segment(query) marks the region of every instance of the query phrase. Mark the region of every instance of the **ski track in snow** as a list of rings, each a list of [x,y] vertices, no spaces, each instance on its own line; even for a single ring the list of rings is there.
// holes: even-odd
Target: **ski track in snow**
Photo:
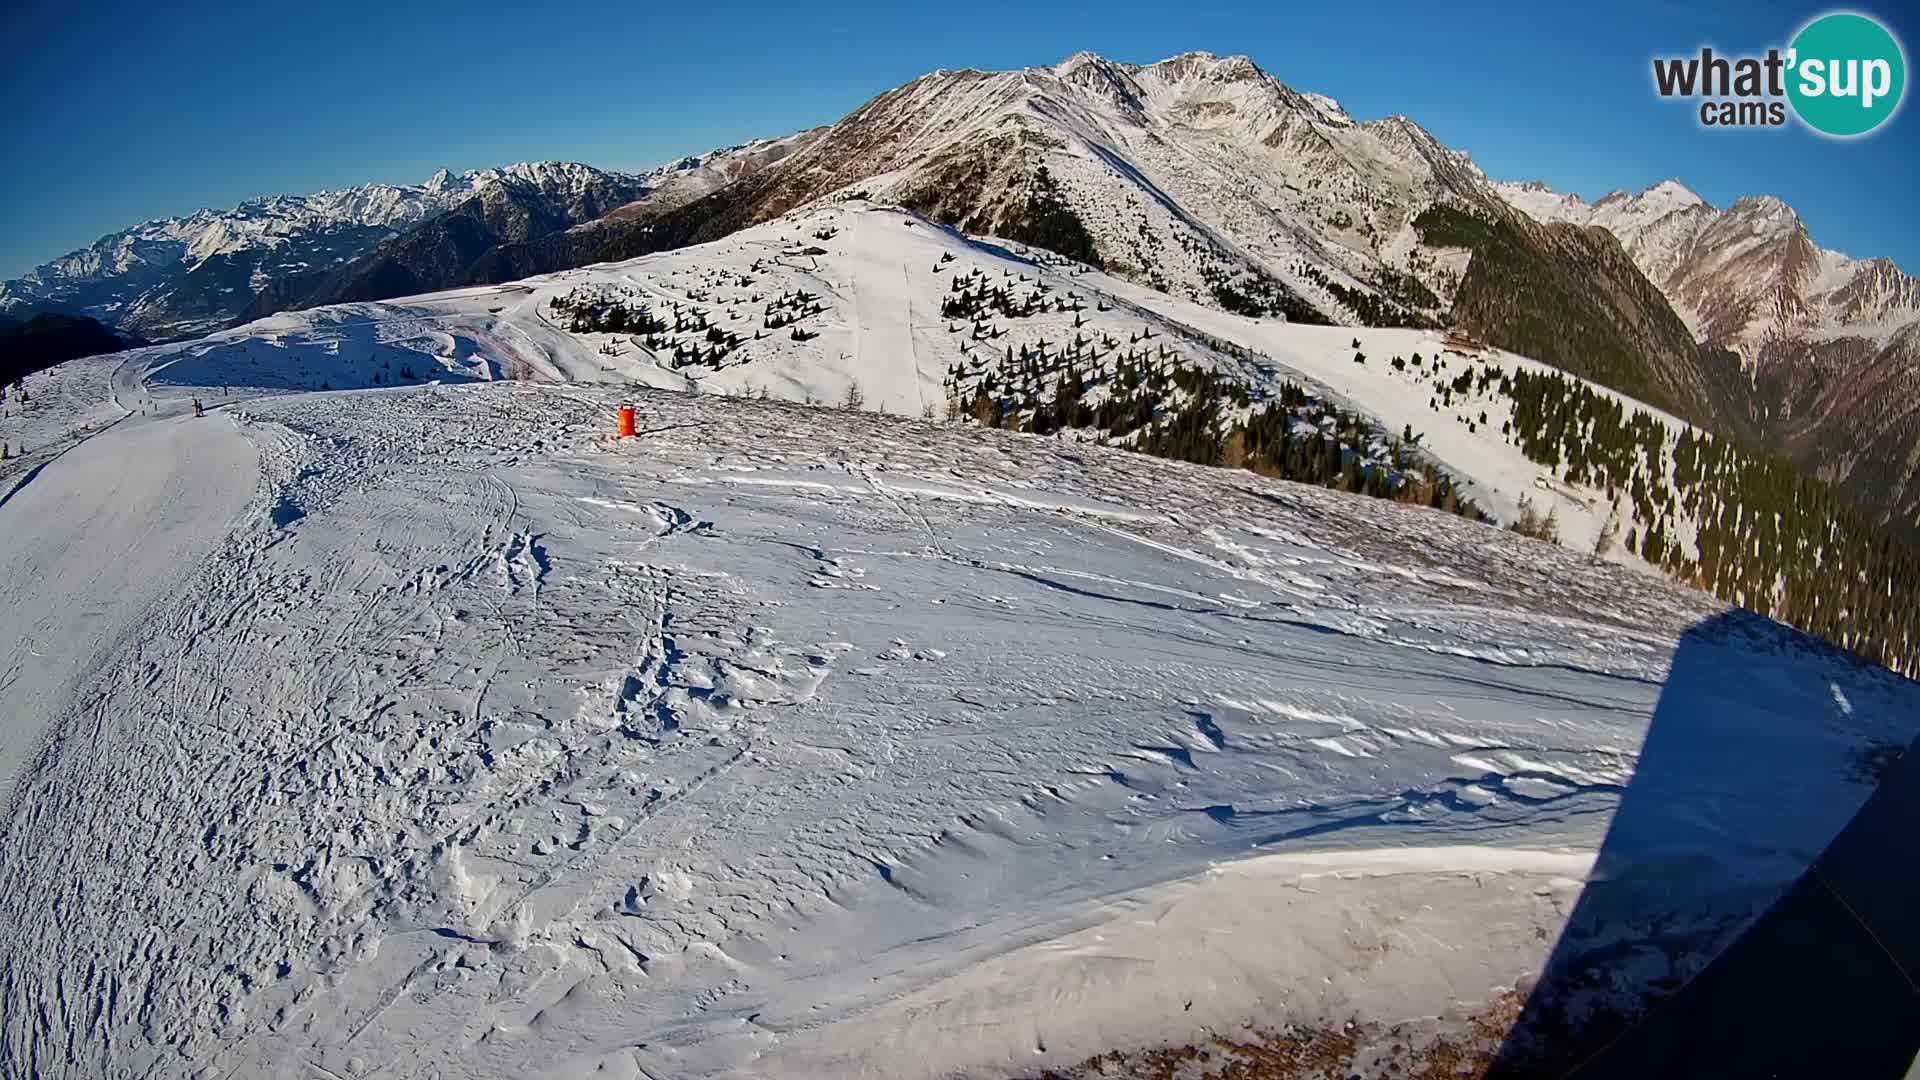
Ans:
[[[855,324],[852,343],[853,370],[869,373],[869,380],[878,384],[869,403],[877,410],[913,416],[920,416],[928,400],[914,344],[911,287],[873,280],[893,277],[895,268],[884,261],[897,255],[891,246],[861,244],[861,232],[892,223],[886,219],[875,222],[870,215],[851,216],[852,246],[864,256],[855,262],[852,291]],[[908,277],[910,270],[901,262],[897,271],[902,278]]]
[[[0,558],[0,684],[7,716],[0,738],[0,800],[38,747],[37,737],[81,692],[95,665],[109,659],[142,611],[178,586],[175,575],[154,569],[192,558],[224,537],[254,484],[251,448],[229,423],[216,419],[189,430],[186,416],[178,413],[160,417],[130,416],[111,441],[91,438],[72,443],[40,467],[0,505],[8,516]],[[76,505],[75,491],[88,493]]]
[[[8,588],[45,613],[0,635],[0,659],[56,645],[86,676],[41,669],[3,689],[9,755],[39,747],[15,786],[0,857],[0,1074],[57,1076],[925,1076],[1021,1072],[1213,1024],[1432,1014],[1485,997],[1541,962],[1627,784],[1681,633],[1724,610],[1705,596],[1447,515],[1083,445],[794,405],[642,391],[638,440],[609,442],[610,388],[478,384],[247,399],[200,420],[181,415],[182,386],[46,469],[0,510]],[[1805,762],[1806,781],[1722,816],[1668,822],[1701,853],[1738,852],[1704,879],[1754,909],[1794,876],[1866,796],[1844,767],[1862,742],[1914,733],[1912,685],[1757,630],[1712,644],[1727,689],[1725,755]],[[889,355],[912,338],[862,314],[858,335]],[[432,339],[477,373],[474,346]],[[93,618],[99,588],[125,604]],[[1714,771],[1679,780],[1716,793]]]

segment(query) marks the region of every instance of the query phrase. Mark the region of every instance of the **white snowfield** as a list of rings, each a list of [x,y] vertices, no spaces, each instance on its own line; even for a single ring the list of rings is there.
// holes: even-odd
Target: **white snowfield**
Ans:
[[[857,387],[866,409],[932,419],[947,415],[946,377],[955,365],[991,364],[1045,341],[1054,352],[1075,337],[1113,342],[1101,363],[1130,348],[1154,358],[1163,347],[1194,363],[1231,372],[1257,390],[1295,381],[1334,404],[1370,415],[1388,436],[1414,431],[1419,446],[1498,522],[1512,521],[1524,497],[1541,515],[1556,514],[1562,544],[1588,553],[1611,518],[1617,532],[1644,527],[1629,500],[1574,483],[1531,461],[1501,434],[1513,404],[1499,394],[1461,393],[1436,411],[1433,379],[1493,365],[1507,371],[1552,368],[1501,350],[1451,351],[1438,331],[1312,326],[1241,317],[1167,295],[1019,245],[962,235],[909,212],[856,200],[824,203],[709,244],[495,286],[277,315],[191,344],[153,349],[160,384],[304,390],[393,385],[405,371],[417,379],[527,377],[548,381],[619,383],[838,405]],[[743,340],[719,364],[673,365],[670,348],[649,349],[642,334],[571,333],[555,323],[554,299],[587,296],[647,306],[659,317],[698,310]],[[982,322],[997,337],[975,338],[970,320],[941,317],[955,278],[966,275],[1019,296],[1077,297],[1082,309]],[[764,305],[780,296],[803,292],[819,298],[820,312],[794,325],[813,337],[796,342],[787,327],[765,330]],[[1676,441],[1685,423],[1609,390],[1595,388],[1663,421]],[[1677,512],[1671,525],[1682,546],[1691,552],[1692,522]],[[1614,543],[1606,559],[1645,567],[1638,554]],[[671,341],[706,348],[705,333],[664,334]],[[1217,339],[1252,350],[1252,360],[1218,352]],[[1391,360],[1425,361],[1396,371]]]
[[[1105,1051],[1287,1024],[1421,1021],[1439,1035],[1539,969],[1565,930],[1616,944],[1635,980],[1693,971],[1800,872],[1869,794],[1855,756],[1920,730],[1915,685],[1638,571],[1444,514],[1094,446],[788,402],[588,385],[627,379],[837,400],[851,381],[898,413],[939,390],[952,337],[906,283],[931,268],[863,242],[846,281],[807,269],[837,301],[810,342],[768,337],[735,368],[673,371],[546,325],[535,300],[592,280],[676,290],[698,252],[438,298],[288,315],[205,341],[64,365],[42,381],[92,379],[132,414],[50,460],[0,507],[0,749],[14,777],[0,852],[0,1076],[913,1077],[1026,1075]],[[983,260],[981,249],[891,213],[838,211],[845,231],[891,230]],[[1598,851],[1597,890],[1620,899],[1603,927],[1566,927]],[[404,365],[440,384],[345,392]],[[621,403],[638,404],[639,437],[609,439]],[[1265,330],[1276,344],[1313,356],[1304,330]],[[1104,314],[1118,327],[1156,317],[1132,306]],[[511,365],[547,381],[490,381]]]

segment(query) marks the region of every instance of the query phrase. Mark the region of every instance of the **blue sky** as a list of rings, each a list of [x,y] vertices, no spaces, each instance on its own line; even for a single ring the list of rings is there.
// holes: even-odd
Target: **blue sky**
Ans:
[[[875,94],[937,67],[998,69],[1056,62],[1080,48],[1139,62],[1194,49],[1247,54],[1290,86],[1333,95],[1362,120],[1402,111],[1503,179],[1538,179],[1591,197],[1676,176],[1718,206],[1750,192],[1778,194],[1800,210],[1818,242],[1860,256],[1887,255],[1920,274],[1920,215],[1913,206],[1920,121],[1910,106],[1871,138],[1842,142],[1789,130],[1721,132],[1700,129],[1687,105],[1657,100],[1651,89],[1650,58],[1696,52],[1703,43],[1731,53],[1781,45],[1821,7],[1726,0],[1692,5],[1340,4],[1302,13],[1269,3],[1111,3],[1083,10],[976,0],[963,4],[510,4],[479,0],[456,5],[48,3],[28,0],[12,12],[0,78],[7,157],[0,171],[0,277],[8,277],[138,220],[233,204],[252,195],[299,192],[371,181],[419,182],[443,165],[457,170],[548,157],[633,169],[704,149],[833,121]],[[1853,6],[1887,21],[1914,54],[1920,16],[1903,6]]]

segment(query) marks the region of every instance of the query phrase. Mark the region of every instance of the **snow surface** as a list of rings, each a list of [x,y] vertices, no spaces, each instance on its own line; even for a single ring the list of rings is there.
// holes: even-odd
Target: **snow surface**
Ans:
[[[85,683],[114,652],[120,636],[177,582],[164,568],[194,559],[224,538],[254,485],[254,448],[229,425],[192,429],[151,417],[133,416],[112,440],[81,440],[58,457],[61,483],[29,483],[12,492],[2,510],[7,514],[6,543],[0,547],[0,608],[8,614],[0,629],[0,680],[9,713],[20,719],[53,715],[85,696]],[[4,798],[35,743],[9,734],[0,744],[0,798]],[[129,573],[133,566],[160,568],[156,573]]]
[[[7,445],[7,458],[0,462],[0,497],[4,497],[24,476],[100,428],[121,418],[127,411],[117,405],[111,382],[127,359],[127,354],[106,354],[72,361],[56,369],[27,375],[22,380],[25,396],[13,392],[10,386],[0,406],[0,443]]]
[[[1444,359],[1447,378],[1484,365],[1551,371],[1547,365],[1497,350],[1448,352],[1438,331],[1311,326],[1235,316],[1001,241],[967,237],[907,212],[853,201],[801,212],[706,245],[495,286],[279,315],[164,353],[174,360],[154,375],[162,383],[340,389],[365,385],[376,372],[390,384],[407,364],[418,378],[490,379],[522,367],[547,381],[624,383],[838,405],[857,386],[868,409],[928,418],[946,415],[944,380],[952,365],[1049,340],[1055,347],[1077,335],[1109,334],[1119,342],[1146,330],[1193,362],[1228,371],[1255,387],[1275,392],[1282,381],[1299,382],[1345,408],[1365,413],[1391,436],[1412,427],[1422,448],[1497,521],[1511,521],[1523,496],[1541,513],[1556,512],[1564,545],[1588,553],[1614,510],[1603,490],[1567,483],[1499,434],[1512,405],[1497,395],[1460,394],[1449,408],[1431,409],[1433,361]],[[800,289],[822,296],[826,311],[803,324],[817,338],[797,343],[783,330],[745,341],[722,365],[675,368],[633,336],[567,332],[552,320],[549,304],[578,290],[650,305],[663,316],[675,302],[709,309],[718,327],[750,336],[762,327],[760,300]],[[1020,291],[1028,280],[1086,301],[1080,315],[1057,313],[1000,324],[1006,336],[978,342],[939,313],[955,276],[977,270]],[[1685,423],[1615,392],[1594,388],[1664,421],[1676,440]],[[1249,362],[1222,353],[1210,338],[1234,342],[1258,354]],[[1422,355],[1424,367],[1395,372],[1390,359]],[[1637,554],[1617,545],[1606,558],[1644,567]],[[1618,531],[1639,526],[1631,506],[1623,506]],[[1684,542],[1691,523],[1676,520],[1674,529]],[[1357,339],[1369,363],[1352,363]]]
[[[0,744],[18,769],[0,848],[0,1073],[57,1076],[997,1076],[1241,1026],[1460,1016],[1541,967],[1601,850],[1605,885],[1652,899],[1614,924],[1635,972],[1683,976],[1780,892],[1866,798],[1854,755],[1920,730],[1915,686],[1656,578],[1454,516],[1089,445],[803,404],[863,387],[870,406],[914,415],[960,347],[938,318],[937,253],[1113,297],[1111,324],[1176,336],[1187,318],[1394,416],[1386,332],[1325,330],[1246,323],[940,230],[904,214],[847,206],[698,249],[495,288],[287,315],[196,342],[55,368],[35,397],[83,401],[92,385],[121,419],[49,461],[0,508],[7,623],[0,637]],[[756,289],[810,288],[831,300],[810,342],[769,336],[718,371],[670,368],[547,322],[544,299],[588,283],[681,297],[764,258]],[[1439,444],[1435,450],[1504,491],[1492,444]],[[841,227],[821,258],[778,255],[829,219]],[[608,439],[621,403],[639,405],[639,438]],[[434,384],[347,391],[407,367]],[[764,401],[636,387],[771,390]],[[1180,338],[1200,361],[1240,365]],[[1350,365],[1355,333],[1375,362]]]

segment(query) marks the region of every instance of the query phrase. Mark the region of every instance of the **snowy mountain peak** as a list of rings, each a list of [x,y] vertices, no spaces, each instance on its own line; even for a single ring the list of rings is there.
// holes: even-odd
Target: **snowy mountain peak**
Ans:
[[[1144,92],[1126,67],[1093,53],[1084,51],[1075,54],[1051,69],[1054,76],[1061,82],[1098,96],[1129,113],[1141,111]]]
[[[1189,52],[1138,68],[1135,74],[1143,84],[1155,86],[1170,96],[1211,99],[1230,99],[1251,93],[1260,94],[1283,93],[1290,97],[1299,97],[1244,55],[1222,57],[1206,52]]]
[[[1071,81],[1095,72],[1105,79],[1130,81],[1142,77],[1164,86],[1201,82],[1216,84],[1257,81],[1279,84],[1247,55],[1222,56],[1206,51],[1190,51],[1144,65],[1119,63],[1092,51],[1080,51],[1047,70],[1064,81]],[[1337,106],[1331,99],[1316,95],[1309,95],[1320,101]]]
[[[1148,66],[1149,70],[1171,81],[1196,78],[1203,78],[1218,82],[1241,81],[1267,77],[1266,73],[1246,55],[1221,56],[1205,51],[1192,51],[1171,57]]]
[[[1696,207],[1712,208],[1703,198],[1676,179],[1669,178],[1652,185],[1637,193],[1616,188],[1589,205],[1577,192],[1560,193],[1541,180],[1495,183],[1495,188],[1507,201],[1535,218],[1588,224],[1590,219],[1623,214],[1650,219]]]
[[[1470,153],[1445,146],[1426,129],[1406,115],[1397,113],[1365,125],[1368,130],[1405,154],[1426,158],[1443,157],[1465,166],[1472,166]],[[1479,175],[1477,167],[1472,167],[1475,174]],[[1319,95],[1305,95],[1312,98]]]
[[[452,174],[447,168],[443,167],[435,172],[422,187],[423,192],[435,194],[445,191],[452,181]]]
[[[1641,195],[1641,199],[1654,198],[1678,207],[1703,204],[1705,200],[1676,179],[1669,178],[1647,188]]]
[[[535,186],[547,191],[562,192],[579,190],[585,186],[609,176],[621,175],[576,162],[552,161],[515,163],[511,165],[464,174],[470,186],[476,188],[487,183],[503,183]]]
[[[1437,198],[1494,206],[1485,177],[1465,154],[1447,147],[1405,116],[1359,125],[1333,97],[1290,88],[1246,57],[1189,51],[1148,64],[1125,63],[1083,50],[1052,64],[1013,71],[935,73],[880,94],[844,118],[756,196],[756,214],[768,217],[856,190],[974,230],[1018,238],[1024,186],[1043,164],[1084,226],[1085,242],[1070,258],[1090,254],[1129,274],[1205,304],[1235,295],[1234,275],[1258,281],[1268,309],[1302,319],[1364,320],[1376,282],[1408,271],[1409,222]],[[1442,309],[1460,268],[1420,262],[1422,307]]]
[[[1257,82],[1277,88],[1281,85],[1246,56],[1221,57],[1205,51],[1188,52],[1145,65],[1120,63],[1090,51],[1079,52],[1044,71],[1064,83],[1104,92],[1114,87],[1135,98],[1149,87],[1164,97],[1219,97],[1222,88],[1236,83]]]
[[[1797,211],[1776,196],[1766,194],[1740,197],[1726,210],[1729,216],[1745,219],[1756,224],[1787,228],[1797,227],[1799,223]]]
[[[1073,54],[1053,67],[1053,72],[1063,78],[1067,78],[1084,69],[1091,68],[1112,68],[1118,65],[1097,53],[1084,50]]]
[[[1307,102],[1320,112],[1323,118],[1333,123],[1344,125],[1352,124],[1353,120],[1336,99],[1326,95],[1310,92],[1306,92],[1299,95]]]

